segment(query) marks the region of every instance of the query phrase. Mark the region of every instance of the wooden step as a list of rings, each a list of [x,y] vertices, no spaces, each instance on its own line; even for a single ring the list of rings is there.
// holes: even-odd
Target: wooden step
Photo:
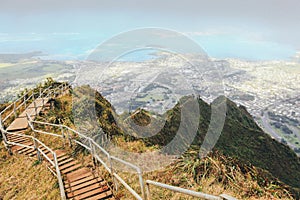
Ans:
[[[21,150],[21,154],[26,154],[24,155],[30,154],[30,153],[35,151],[36,153],[36,150],[31,148],[27,148],[25,151],[25,148],[22,152]],[[20,151],[19,150],[19,152],[20,152]]]
[[[83,178],[88,175],[92,175],[91,171],[87,168],[84,168],[80,169],[74,172],[70,173],[66,175],[66,181],[73,182]]]
[[[31,139],[25,136],[16,136],[10,137],[12,136],[8,137],[7,138],[7,139],[12,140],[25,139]]]
[[[55,150],[55,152],[57,156],[57,158],[60,158],[64,156],[67,156],[66,152],[62,150]]]
[[[57,157],[57,161],[60,162],[60,161],[68,158],[69,156],[65,154],[60,154],[60,155],[56,153],[58,152],[54,151],[55,152]],[[48,157],[53,161],[54,161],[52,153],[51,156]]]
[[[21,151],[25,149],[28,149],[28,147],[18,146],[19,145],[15,145],[12,147],[12,151],[15,152]],[[26,142],[21,144],[24,144],[22,145],[33,146],[32,142]]]
[[[21,154],[27,155],[31,155],[29,154],[35,153],[36,155],[36,150],[34,149],[30,149],[26,151]]]
[[[29,149],[33,149],[34,148],[24,147],[19,150],[18,151],[19,154],[21,154],[29,150]],[[34,147],[32,145],[29,146]]]
[[[87,187],[74,191],[70,192],[72,193],[67,193],[67,197],[70,198],[79,199],[83,199],[103,192],[109,190],[109,187],[106,185],[105,185],[101,187],[100,188],[99,184],[94,184]]]
[[[26,142],[30,142],[31,140],[32,139],[24,138],[19,138],[17,139],[9,139],[8,141],[16,143],[21,143],[21,144]]]
[[[89,177],[87,174],[87,176],[80,179],[72,182],[67,185],[66,184],[66,188],[73,187],[83,183],[89,181],[96,178],[95,177],[94,175],[93,177],[92,173]]]
[[[39,150],[46,154],[50,152],[52,152],[47,149],[46,148],[42,149],[40,148]]]
[[[69,159],[65,159],[59,162],[58,161],[59,166],[65,165],[66,164],[72,161],[74,161],[74,159],[72,158],[67,158]]]
[[[113,194],[110,190],[99,194],[85,199],[86,200],[96,200],[107,199],[109,198],[111,200],[115,199],[112,197]]]
[[[31,141],[22,143],[23,145],[32,146],[33,146],[33,142]]]
[[[30,140],[24,139],[20,139],[18,140],[9,140],[7,141],[11,142],[18,144],[22,144],[30,142]],[[16,146],[18,146],[17,144]]]
[[[20,150],[17,151],[19,152],[17,153],[22,154],[30,150],[34,150],[34,149],[26,147],[24,149]]]
[[[13,152],[16,152],[25,148],[27,147],[23,147],[15,145],[13,146],[11,147],[13,148],[11,148]]]
[[[13,143],[13,141],[22,140],[27,140],[31,141],[33,140],[27,137],[16,137],[14,138],[8,138],[8,141],[12,141]]]
[[[105,185],[105,183],[102,179],[102,181],[96,178],[95,178],[93,179],[92,179],[88,181],[82,183],[78,185],[71,187],[67,189],[66,188],[66,192],[70,193],[71,191],[75,191],[86,187],[94,184],[99,184],[99,186]]]
[[[66,169],[62,170],[61,171],[62,174],[67,174],[83,167],[82,166],[81,164],[76,164],[78,165],[75,165]]]
[[[62,171],[68,168],[72,168],[71,167],[76,165],[79,163],[73,160],[72,162],[68,163],[64,164],[66,165],[59,166],[59,169]]]
[[[47,152],[46,154],[50,160],[51,160],[51,159],[53,156],[52,152],[48,151],[50,152]]]
[[[58,163],[68,159],[69,158],[71,158],[67,155],[63,155],[63,156],[57,158],[58,162]]]
[[[10,134],[8,134],[5,136],[9,139],[13,139],[24,138],[22,136]]]

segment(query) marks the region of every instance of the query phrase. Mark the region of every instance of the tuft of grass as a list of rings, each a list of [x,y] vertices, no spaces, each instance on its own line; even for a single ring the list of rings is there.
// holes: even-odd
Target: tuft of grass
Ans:
[[[37,160],[35,161],[34,161],[32,165],[33,167],[38,165],[41,164],[41,161]]]
[[[158,150],[159,149],[158,145],[148,146],[141,140],[132,140],[134,141],[129,140],[123,136],[115,136],[113,139],[114,144],[115,144],[120,148],[125,150],[126,151],[137,153],[141,153]]]

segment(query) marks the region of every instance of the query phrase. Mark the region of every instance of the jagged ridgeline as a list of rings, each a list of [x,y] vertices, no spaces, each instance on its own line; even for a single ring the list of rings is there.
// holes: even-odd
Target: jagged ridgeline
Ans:
[[[291,191],[299,199],[300,177],[300,160],[292,150],[285,145],[278,142],[262,131],[255,122],[251,115],[247,112],[246,108],[242,106],[238,106],[233,102],[224,97],[220,97],[214,101],[220,101],[220,99],[226,99],[227,109],[224,127],[221,136],[212,151],[220,152],[224,155],[237,159],[241,162],[263,169],[270,175],[270,179],[278,180],[292,187]],[[174,138],[179,128],[181,117],[181,108],[179,103],[169,110],[164,115],[166,121],[162,129],[154,136],[148,138],[140,139],[135,138],[133,133],[126,135],[118,125],[115,120],[114,115],[116,115],[115,111],[111,104],[99,93],[95,92],[94,104],[96,109],[96,113],[103,131],[112,138],[118,135],[122,135],[128,140],[141,140],[149,146],[165,146]],[[210,124],[212,107],[200,98],[197,98],[200,110],[199,126],[197,134],[189,150],[184,156],[196,159],[197,154],[189,155],[189,152],[199,151]],[[131,117],[139,126],[145,126],[151,122],[153,113],[140,109],[135,112],[131,113]],[[82,86],[76,92],[85,93],[92,90],[87,86]],[[159,118],[160,114],[155,114],[155,119]],[[185,96],[182,101],[189,100]],[[122,115],[118,117],[122,118]]]
[[[93,130],[93,128],[99,125],[106,134],[111,138],[115,135],[119,135],[123,133],[119,127],[118,127],[113,115],[115,114],[114,108],[112,107],[111,103],[104,98],[99,92],[95,92],[91,87],[85,85],[78,87],[74,88],[72,92],[73,104],[73,110],[74,120],[77,127],[84,127],[89,130]],[[93,118],[99,119],[97,121]],[[96,121],[98,124],[94,124]]]

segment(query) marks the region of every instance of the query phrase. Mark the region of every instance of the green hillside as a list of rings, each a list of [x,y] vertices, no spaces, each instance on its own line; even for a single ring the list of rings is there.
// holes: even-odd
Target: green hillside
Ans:
[[[293,151],[286,146],[274,140],[260,129],[246,109],[223,97],[216,99],[217,102],[225,99],[227,106],[226,117],[224,127],[221,135],[212,152],[204,159],[199,158],[198,153],[209,126],[212,109],[212,105],[207,104],[199,96],[197,99],[200,110],[200,114],[198,131],[189,149],[184,153],[182,157],[161,172],[153,172],[152,176],[154,180],[158,178],[163,182],[182,187],[188,187],[192,185],[188,184],[193,179],[192,187],[199,191],[203,191],[199,188],[203,183],[208,184],[204,189],[208,192],[213,192],[213,188],[216,186],[215,182],[211,188],[211,178],[216,182],[219,189],[220,185],[226,189],[229,185],[233,185],[235,192],[231,189],[228,190],[235,196],[247,199],[253,195],[257,197],[267,196],[281,198],[285,196],[287,190],[299,200],[300,180],[300,163],[299,159]],[[173,139],[177,132],[180,125],[181,115],[181,107],[179,103],[163,115],[155,114],[155,120],[159,121],[165,115],[166,122],[160,132],[154,136],[142,139],[138,139],[133,136],[136,134],[125,134],[120,126],[126,126],[126,124],[120,124],[116,122],[114,117],[116,113],[110,102],[105,99],[100,93],[94,91],[88,86],[84,86],[71,91],[72,98],[63,97],[59,99],[54,100],[55,109],[42,117],[44,121],[49,121],[53,123],[65,123],[69,126],[73,126],[74,122],[74,112],[80,115],[89,116],[89,111],[93,108],[87,108],[87,105],[94,107],[98,118],[98,121],[104,132],[115,142],[123,148],[129,149],[135,152],[142,152],[163,147],[169,143]],[[134,122],[141,126],[145,126],[154,120],[154,114],[142,109],[138,109],[132,113],[127,113]],[[185,97],[180,100],[181,104],[190,100],[190,97]],[[176,176],[179,180],[173,183],[169,175]],[[239,187],[240,184],[245,185],[246,189]],[[165,177],[158,174],[162,174],[167,173]],[[125,113],[118,117],[122,118]],[[212,191],[206,190],[212,188]],[[79,123],[87,123],[83,121]]]
[[[238,106],[230,100],[226,99],[227,107],[226,117],[224,127],[221,135],[213,150],[214,152],[218,151],[227,156],[233,157],[243,163],[255,166],[261,169],[267,173],[270,180],[278,180],[292,187],[290,189],[299,199],[300,181],[300,160],[292,150],[285,145],[278,142],[262,131],[255,122],[252,117],[243,106]],[[113,116],[115,113],[109,102],[97,92],[95,104],[100,123],[105,133],[112,137],[115,135],[121,135],[125,137],[127,141],[141,140],[148,146],[164,146],[170,142],[176,134],[180,124],[180,105],[178,104],[172,109],[166,112],[167,120],[162,130],[155,136],[144,139],[137,139],[130,135],[124,135],[120,128],[116,126]],[[201,113],[198,132],[190,150],[199,150],[209,126],[211,113],[211,106],[199,98],[198,99],[199,106]],[[139,123],[148,122],[148,117],[150,113],[145,114],[146,111],[140,111],[137,116],[131,116],[137,121],[140,116],[141,118]],[[217,101],[226,97],[220,97]],[[268,181],[267,178],[261,182]],[[196,153],[194,158],[195,160],[197,156]],[[186,153],[185,156],[191,156]]]

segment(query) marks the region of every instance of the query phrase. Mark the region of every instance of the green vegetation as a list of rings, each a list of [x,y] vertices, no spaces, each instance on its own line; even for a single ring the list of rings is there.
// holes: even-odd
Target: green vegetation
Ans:
[[[224,193],[243,199],[259,198],[264,199],[286,199],[299,198],[300,182],[300,160],[293,151],[286,146],[274,140],[260,129],[246,109],[226,99],[227,105],[226,119],[222,133],[212,152],[206,158],[200,159],[198,153],[209,126],[212,106],[197,98],[201,112],[198,131],[192,145],[185,154],[165,169],[144,174],[145,178],[173,185],[217,195]],[[99,93],[94,91],[88,86],[84,86],[71,91],[72,97],[68,95],[52,100],[54,106],[48,111],[41,114],[40,120],[55,123],[62,123],[72,127],[75,125],[72,111],[84,116],[89,116],[90,109],[86,105],[94,106],[100,125],[105,133],[120,147],[130,151],[140,153],[161,148],[170,142],[176,134],[180,124],[181,116],[181,109],[180,104],[169,110],[165,114],[167,120],[163,128],[157,135],[143,139],[138,139],[130,135],[125,134],[115,121],[115,111],[111,104]],[[152,113],[139,109],[129,115],[137,124],[146,125],[152,122]],[[152,188],[153,199],[165,198],[172,199],[189,199],[180,195],[174,196],[172,192]],[[5,164],[10,158],[4,156],[0,164],[3,175],[13,163]],[[132,175],[124,173],[125,180],[130,182],[133,188],[138,189],[138,183]],[[133,198],[121,188],[118,196],[128,200]],[[44,165],[31,161],[26,167],[39,168]],[[11,191],[8,189],[2,190],[2,182],[7,180],[10,176],[4,176],[4,180],[0,180],[0,198],[4,191]],[[45,188],[50,188],[56,192],[55,181],[49,183]],[[53,139],[49,136],[44,143],[53,142],[59,139]],[[90,157],[81,154],[83,160],[91,160]],[[24,186],[24,190],[31,191],[35,188]],[[180,102],[189,101],[189,97],[183,97]],[[48,79],[49,84],[58,84]],[[78,102],[72,108],[72,101]],[[226,97],[221,97],[215,101],[223,100]],[[109,182],[108,173],[104,174]],[[25,165],[20,163],[28,161],[21,160],[19,165]],[[47,181],[47,176],[40,172],[45,176]],[[39,186],[44,189],[43,185]]]
[[[22,61],[15,63],[9,64],[11,63],[1,63],[0,61],[0,80],[14,80],[20,78],[24,78],[24,74],[26,74],[26,77],[29,78],[40,77],[47,76],[47,77],[56,75],[64,73],[67,73],[73,67],[62,63],[54,62],[44,62],[40,60],[24,60],[26,61]]]
[[[222,155],[236,160],[241,163],[256,167],[262,172],[268,174],[266,180],[282,184],[287,184],[290,191],[299,199],[300,181],[300,160],[296,155],[289,147],[274,140],[260,129],[251,116],[243,106],[239,107],[231,101],[226,98],[227,106],[226,119],[222,133],[212,152],[218,151]],[[154,146],[158,148],[164,146],[170,142],[176,134],[180,124],[180,105],[178,104],[172,109],[166,112],[167,120],[163,129],[156,135],[152,137],[144,139],[137,139],[131,136],[126,135],[117,127],[113,118],[114,110],[109,102],[98,93],[96,91],[96,98],[95,103],[98,113],[99,121],[105,133],[111,137],[120,136],[124,137],[126,142],[130,142],[139,141],[144,143],[150,148]],[[211,109],[211,105],[209,105],[199,98],[198,101],[201,112],[198,133],[189,151],[194,151],[198,152],[205,136],[207,132],[210,121]],[[190,159],[190,163],[199,158],[195,155],[190,155],[187,152],[184,156]],[[144,121],[145,115],[141,115],[140,123]],[[264,181],[258,181],[258,183],[262,188]],[[218,101],[226,97],[221,97],[215,101]],[[183,98],[182,101],[188,100],[188,98]],[[135,119],[139,118],[136,115]]]

